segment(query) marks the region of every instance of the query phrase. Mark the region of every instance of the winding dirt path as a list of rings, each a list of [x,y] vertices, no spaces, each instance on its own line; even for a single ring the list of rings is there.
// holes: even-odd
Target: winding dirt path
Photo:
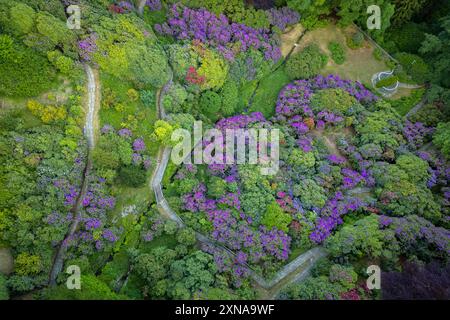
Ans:
[[[281,269],[269,280],[265,279],[253,270],[250,266],[246,265],[250,276],[259,288],[260,295],[260,299],[275,299],[279,292],[281,290],[290,284],[294,282],[300,281],[308,275],[311,268],[318,259],[326,255],[325,250],[321,247],[316,247],[299,256]],[[151,188],[155,195],[158,210],[162,216],[174,221],[181,227],[185,226],[184,222],[170,206],[164,196],[162,189],[162,181],[171,153],[171,148],[161,146],[158,154],[157,163],[151,179]],[[202,245],[211,246],[224,251],[231,255],[235,255],[234,252],[222,244],[196,231],[197,241]],[[163,96],[172,83],[172,76],[165,86],[157,92],[156,106],[159,119],[165,119],[166,115],[162,103]]]
[[[100,89],[98,83],[98,76],[89,65],[85,65],[85,70],[87,78],[87,102],[86,100],[87,109],[84,132],[88,145],[86,165],[83,174],[80,193],[77,198],[75,206],[71,210],[75,217],[63,241],[59,245],[55,255],[49,278],[49,285],[56,285],[56,281],[57,277],[62,270],[64,262],[64,257],[66,250],[64,243],[68,239],[75,233],[82,218],[82,200],[87,191],[89,183],[88,178],[92,165],[92,151],[95,145],[95,127],[96,113],[99,109],[99,104],[100,100],[99,95]]]

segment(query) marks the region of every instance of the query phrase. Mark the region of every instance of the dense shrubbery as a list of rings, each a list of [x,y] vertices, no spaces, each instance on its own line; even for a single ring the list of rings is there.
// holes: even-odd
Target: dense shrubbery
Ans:
[[[311,77],[319,73],[320,70],[326,65],[327,61],[327,56],[320,50],[318,46],[313,44],[314,45],[310,45],[301,51],[295,54],[287,61],[286,66],[286,71],[291,79],[302,79]]]
[[[36,299],[258,299],[247,268],[269,279],[279,268],[316,244],[324,244],[330,255],[319,262],[305,282],[290,285],[279,297],[294,299],[356,299],[378,298],[365,288],[367,260],[386,269],[382,297],[445,297],[442,265],[412,268],[404,261],[445,263],[448,259],[449,225],[448,159],[450,154],[448,124],[448,17],[437,21],[432,28],[405,22],[420,9],[399,3],[397,12],[389,0],[378,2],[382,10],[382,29],[368,32],[401,61],[396,73],[399,81],[432,84],[390,104],[378,98],[360,83],[334,76],[318,76],[327,63],[327,56],[314,44],[291,56],[285,65],[280,60],[280,33],[302,16],[302,25],[308,29],[323,25],[337,7],[338,25],[365,24],[368,1],[277,1],[277,8],[259,7],[261,0],[250,4],[243,1],[195,0],[173,5],[173,1],[148,0],[142,19],[134,13],[138,4],[125,1],[82,1],[83,15],[82,30],[67,30],[63,3],[57,0],[13,1],[0,0],[0,96],[7,96],[0,119],[0,243],[13,249],[15,270],[10,276],[0,276],[0,300],[46,287],[55,251],[60,244],[64,250],[64,267],[74,264],[82,267],[82,290],[67,290],[62,272],[57,279],[58,286],[36,292]],[[190,164],[179,166],[169,163],[163,177],[164,197],[189,228],[178,229],[177,222],[164,220],[146,186],[158,147],[175,145],[170,136],[178,127],[191,130],[195,119],[224,132],[227,128],[280,128],[280,159],[277,175],[265,176],[253,165]],[[95,147],[88,157],[83,131],[84,119],[80,62],[98,69],[101,92],[100,124]],[[329,42],[328,50],[335,64],[345,63],[345,50],[340,43]],[[198,231],[233,251],[234,255],[215,246],[197,246]],[[363,33],[347,34],[349,48],[365,46]],[[411,293],[405,294],[405,285],[429,277],[434,290],[414,285]],[[403,115],[424,97],[426,106],[404,120],[395,110]],[[156,103],[161,103],[167,117],[156,121]],[[80,216],[76,229],[67,237],[71,225]],[[379,85],[391,85],[394,77],[380,81]],[[392,16],[397,27],[388,30]],[[62,83],[49,92],[58,79]],[[393,273],[401,269],[410,273]]]
[[[339,64],[343,64],[345,62],[346,58],[345,52],[343,47],[342,47],[340,43],[336,42],[330,42],[328,46],[328,48],[331,53],[331,57],[335,63]]]
[[[31,49],[18,44],[8,35],[0,35],[0,57],[3,57],[0,61],[0,95],[7,96],[32,97],[37,95],[51,88],[55,80],[55,71],[46,58],[41,56]]]

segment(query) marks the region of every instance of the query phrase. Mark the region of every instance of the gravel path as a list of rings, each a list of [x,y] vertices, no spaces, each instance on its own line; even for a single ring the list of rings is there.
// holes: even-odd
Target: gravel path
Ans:
[[[260,288],[263,299],[275,299],[280,290],[292,283],[300,281],[308,275],[310,269],[318,259],[326,255],[325,250],[320,247],[316,247],[299,256],[281,269],[269,280],[265,279],[247,266],[248,270],[250,276]],[[161,147],[158,154],[157,163],[151,181],[151,188],[155,194],[156,201],[159,212],[164,216],[176,222],[181,227],[185,226],[184,222],[170,206],[164,196],[161,183],[171,154],[171,148],[167,147]],[[233,251],[212,239],[196,231],[196,239],[203,245],[211,246],[225,251],[231,255],[235,254]],[[157,114],[160,119],[165,119],[166,115],[162,103],[163,96],[172,83],[172,77],[161,90],[157,93]]]
[[[80,193],[78,196],[75,206],[71,210],[75,217],[65,237],[65,240],[71,237],[77,229],[82,217],[81,207],[81,202],[88,188],[88,176],[92,166],[91,153],[90,151],[93,150],[95,143],[94,124],[95,116],[95,112],[98,108],[97,104],[99,101],[97,98],[98,87],[94,72],[90,66],[85,65],[85,70],[87,78],[87,111],[84,132],[88,144],[87,159],[86,165],[84,170]],[[56,280],[64,265],[64,256],[67,248],[63,245],[64,241],[60,243],[55,255],[51,271],[49,277],[49,285],[56,285]]]

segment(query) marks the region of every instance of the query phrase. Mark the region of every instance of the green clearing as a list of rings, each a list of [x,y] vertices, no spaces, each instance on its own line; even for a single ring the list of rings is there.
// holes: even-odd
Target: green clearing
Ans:
[[[250,108],[251,112],[259,111],[263,113],[265,117],[269,118],[269,117],[274,115],[274,109],[280,90],[291,81],[285,72],[284,66],[281,67],[261,80],[254,96],[252,104]]]
[[[374,49],[371,44],[365,41],[364,46],[358,49],[350,49],[346,43],[346,35],[356,32],[355,28],[351,26],[343,29],[333,24],[330,24],[323,28],[320,28],[307,32],[300,42],[298,47],[293,52],[298,52],[311,43],[315,43],[320,47],[322,51],[331,56],[328,46],[330,42],[337,42],[341,44],[344,49],[346,57],[346,61],[340,65],[336,64],[332,59],[329,59],[327,66],[320,72],[324,75],[333,74],[337,74],[345,79],[350,79],[359,81],[369,88],[372,87],[371,80],[372,75],[380,71],[391,69],[386,65],[386,61],[382,60],[378,60],[373,56]]]

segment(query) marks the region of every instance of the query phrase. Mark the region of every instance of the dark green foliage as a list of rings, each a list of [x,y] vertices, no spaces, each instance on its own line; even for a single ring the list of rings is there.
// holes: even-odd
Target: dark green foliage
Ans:
[[[399,28],[390,29],[388,35],[388,39],[394,42],[398,51],[400,52],[417,53],[421,45],[425,38],[424,28],[420,25],[413,22],[406,24]]]
[[[139,187],[143,185],[146,181],[147,180],[147,176],[146,172],[143,168],[136,166],[127,166],[119,168],[118,178],[121,184],[131,187]]]
[[[288,75],[291,79],[300,79],[309,78],[319,73],[321,69],[325,67],[328,58],[319,48],[316,44],[311,44],[301,51],[295,54],[287,61],[286,66],[286,71]]]
[[[422,58],[418,56],[413,54],[404,53],[400,53],[394,56],[400,63],[403,69],[407,74],[411,76],[412,80],[418,83],[424,83],[430,79],[430,73],[429,68],[426,62]]]
[[[413,16],[421,11],[422,8],[430,1],[426,0],[394,0],[395,10],[394,14],[392,17],[393,24],[398,26],[402,25],[406,22],[410,21]]]
[[[5,276],[3,276],[0,272],[0,300],[8,300],[9,298],[9,294],[8,289],[6,285],[6,280]]]
[[[437,129],[433,137],[433,142],[441,151],[447,159],[450,159],[450,123],[448,122],[443,122],[438,124]]]
[[[444,114],[436,105],[432,104],[427,104],[410,116],[409,115],[409,120],[414,123],[416,122],[420,122],[424,124],[425,126],[430,127],[436,127],[438,123],[446,119]]]
[[[352,35],[348,36],[347,37],[347,43],[348,47],[352,49],[356,49],[362,47],[364,43],[364,36],[361,32],[357,32]]]
[[[219,118],[219,114],[218,114],[222,105],[222,100],[220,96],[220,95],[213,91],[210,90],[203,92],[200,98],[200,108],[202,112],[203,113],[210,119],[213,121],[217,120]]]

